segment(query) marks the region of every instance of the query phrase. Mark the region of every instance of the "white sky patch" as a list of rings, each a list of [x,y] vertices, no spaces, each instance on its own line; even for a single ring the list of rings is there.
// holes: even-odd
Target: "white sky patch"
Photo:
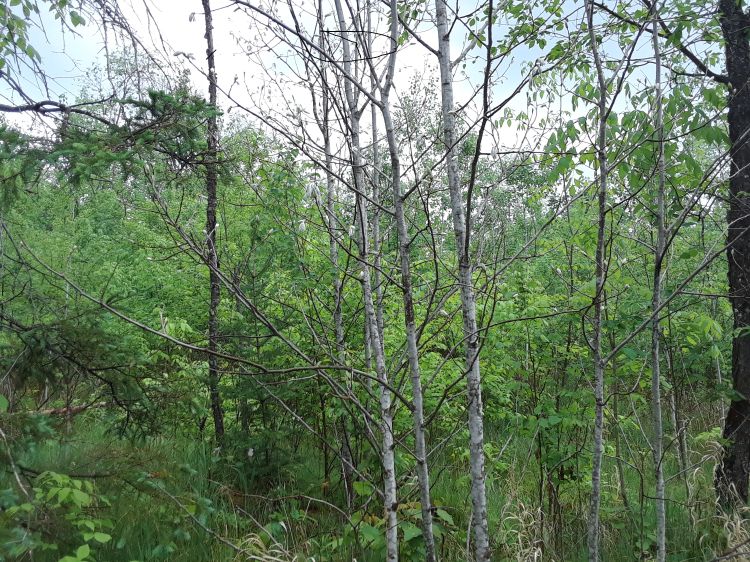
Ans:
[[[90,14],[85,26],[63,30],[61,24],[52,17],[52,13],[42,10],[40,19],[31,29],[30,42],[40,54],[46,77],[45,82],[29,68],[19,67],[19,81],[24,91],[34,100],[51,99],[72,102],[80,95],[82,82],[91,66],[105,64],[107,48],[111,51],[128,44],[110,32],[105,43],[104,31]],[[174,57],[191,69],[192,84],[198,92],[206,93],[206,79],[201,73],[205,67],[205,45],[202,6],[199,1],[170,0],[150,1],[120,2],[122,10],[136,33],[144,43],[167,59]],[[244,11],[214,2],[214,38],[216,49],[219,83],[222,90],[231,93],[244,106],[254,100],[243,94],[259,92],[267,83],[263,66],[270,71],[276,66],[279,77],[284,78],[280,62],[271,51],[254,53],[249,58],[237,41],[262,42],[269,31],[262,25],[263,17],[255,15],[256,22]],[[435,57],[412,40],[399,51],[395,84],[396,92],[404,91],[415,75],[437,75]],[[478,77],[479,65],[469,59],[465,69],[460,64],[456,70],[455,94],[457,103],[462,104],[476,91],[473,83]],[[298,13],[301,22],[314,23],[309,13],[318,3],[302,0]],[[425,22],[419,26],[419,34],[430,44],[436,43],[433,22]],[[511,83],[520,78],[521,65],[514,63],[507,74],[508,92],[514,87]],[[3,85],[0,94],[8,103],[23,103],[18,95]],[[454,33],[454,55],[464,48],[466,33]],[[378,33],[386,31],[382,19],[374,24]],[[301,104],[305,96],[286,92]],[[462,2],[462,7],[467,13],[473,9],[469,2]],[[325,24],[335,29],[337,23],[330,17]],[[292,21],[279,10],[278,14],[291,26]],[[224,98],[221,103],[224,107],[232,105]]]
[[[214,35],[220,91],[232,97],[220,94],[220,105],[228,115],[243,114],[245,108],[267,118],[271,117],[290,134],[298,127],[301,118],[311,131],[313,122],[311,95],[302,75],[303,67],[295,49],[276,40],[266,18],[249,10],[213,2]],[[118,38],[110,32],[106,39],[94,16],[86,14],[87,24],[67,31],[44,10],[41,20],[30,32],[30,41],[40,54],[47,79],[45,84],[30,68],[20,68],[19,82],[26,93],[34,100],[48,99],[72,102],[78,98],[88,70],[94,65],[105,66],[107,53],[128,45],[128,39]],[[206,96],[204,22],[201,2],[197,0],[133,0],[119,3],[132,28],[146,47],[168,62],[189,69],[192,88]],[[541,149],[556,123],[547,122],[559,115],[574,119],[585,114],[589,107],[582,102],[574,112],[570,93],[563,93],[553,102],[539,97],[533,98],[527,86],[506,106],[513,116],[525,114],[524,118],[489,128],[482,149],[489,154]],[[546,47],[519,45],[494,71],[490,93],[491,106],[508,97],[525,78],[536,61],[541,61],[552,45],[553,38]],[[438,75],[436,57],[413,38],[399,49],[392,102],[397,109],[413,80],[434,81]],[[455,68],[455,96],[458,107],[468,103],[463,118],[473,120],[481,113],[481,95],[476,94],[483,80],[485,49],[475,46]],[[388,52],[387,23],[382,3],[374,2],[373,30],[377,33],[374,50],[379,71]],[[294,15],[311,40],[316,40],[315,0],[299,0]],[[436,30],[429,14],[422,13],[414,27],[420,38],[429,45],[436,46]],[[459,23],[453,29],[452,48],[454,58],[463,51],[468,39],[468,29]],[[273,15],[291,27],[296,25],[285,3],[258,2],[272,8]],[[37,118],[27,113],[5,116],[9,121],[25,128],[31,128]],[[324,3],[326,30],[338,34],[332,2]],[[650,68],[644,65],[629,81],[642,87],[650,81]],[[565,11],[576,14],[568,22],[569,29],[576,29],[582,16],[580,8],[570,2]],[[495,38],[505,37],[512,23],[502,17],[493,28]],[[648,34],[644,34],[636,54],[646,60],[650,55]],[[463,0],[458,4],[462,16],[473,12],[479,0]],[[20,97],[3,85],[0,94],[9,103],[23,103]],[[367,112],[362,119],[364,135],[369,135],[369,116]],[[433,93],[435,113],[439,108],[439,88]],[[251,124],[267,130],[258,119],[247,118]],[[604,51],[618,52],[618,47],[604,45]],[[343,150],[344,142],[340,136],[337,147]],[[616,110],[625,108],[624,102],[617,102]],[[427,2],[428,11],[432,11],[432,2]]]

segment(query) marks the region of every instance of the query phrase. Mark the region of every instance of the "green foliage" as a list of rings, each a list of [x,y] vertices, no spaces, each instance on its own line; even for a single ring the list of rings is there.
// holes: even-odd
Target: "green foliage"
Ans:
[[[4,546],[0,554],[13,557],[22,557],[36,550],[44,551],[51,550],[63,554],[59,562],[92,560],[90,556],[94,550],[111,540],[112,536],[108,533],[114,526],[112,521],[98,516],[98,511],[109,506],[108,498],[97,493],[92,481],[75,479],[63,474],[45,470],[34,479],[30,497],[20,499],[14,505],[4,508],[0,528],[5,529],[3,539]],[[73,554],[65,554],[72,550]]]
[[[7,125],[0,126],[0,328],[0,427],[3,432],[0,484],[0,550],[3,557],[56,561],[234,560],[235,554],[217,535],[257,555],[322,560],[383,559],[386,527],[380,489],[378,389],[365,339],[353,201],[347,168],[335,177],[329,218],[325,170],[304,159],[309,148],[270,137],[240,120],[222,124],[216,240],[222,283],[219,311],[219,392],[227,426],[222,444],[214,442],[206,360],[208,284],[205,217],[206,121],[222,115],[181,80],[177,87],[148,89],[62,110],[55,134],[41,140]],[[503,5],[502,26],[481,8],[466,19],[469,59],[487,51],[487,24],[508,30],[488,51],[495,57],[523,46],[557,69],[530,81],[529,106],[556,99],[566,108],[543,119],[543,149],[506,158],[487,153],[468,117],[459,112],[459,172],[467,182],[473,157],[480,150],[470,227],[479,320],[490,520],[497,560],[549,558],[579,560],[591,480],[591,326],[597,232],[594,199],[597,163],[592,147],[599,85],[593,78],[588,34],[579,30],[564,39],[564,2],[508,2]],[[712,456],[720,444],[719,405],[737,396],[728,386],[733,331],[729,304],[714,296],[726,294],[726,265],[703,258],[724,242],[724,206],[705,179],[713,161],[726,147],[723,86],[706,86],[678,71],[664,94],[668,170],[667,220],[674,228],[666,261],[665,293],[671,300],[662,315],[663,391],[674,420],[668,420],[669,542],[676,558],[709,558],[732,538],[715,518],[711,488]],[[653,118],[654,92],[634,75],[624,81],[606,123],[611,160],[603,337],[605,354],[629,337],[607,365],[606,444],[602,517],[608,560],[650,558],[654,548],[650,437],[650,337],[639,330],[650,313],[653,263],[655,132]],[[417,323],[436,534],[442,560],[464,560],[471,513],[463,323],[455,275],[457,260],[443,171],[434,81],[414,80],[400,96],[397,113],[399,149],[415,157],[403,179]],[[391,193],[377,180],[392,170],[367,147],[368,198],[377,193],[385,210],[368,218],[380,227],[378,303],[384,317],[383,345],[392,386],[399,392],[393,408],[399,486],[398,533],[401,559],[424,560],[425,551],[413,448],[412,390],[405,375],[403,308]],[[12,0],[0,4],[0,69],[20,56],[40,62],[27,37],[40,3]],[[637,26],[613,17],[600,40],[612,61],[627,51]],[[696,31],[694,6],[670,3],[671,45]],[[528,127],[531,113],[507,111],[492,117],[493,135]],[[48,3],[56,18],[76,28],[87,13],[62,0]],[[431,17],[429,2],[399,3],[400,17],[414,26]],[[348,498],[339,454],[346,443],[356,469]],[[615,13],[640,21],[650,15],[642,6],[616,5]],[[713,15],[701,30],[707,42],[716,32]],[[343,342],[336,342],[336,314],[343,318]],[[669,69],[685,63],[670,51]],[[704,45],[707,61],[715,60],[712,45]]]

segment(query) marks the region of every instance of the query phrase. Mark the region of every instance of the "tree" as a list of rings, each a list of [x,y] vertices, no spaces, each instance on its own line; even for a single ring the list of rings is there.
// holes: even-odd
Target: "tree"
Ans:
[[[595,144],[597,164],[597,205],[598,211],[595,262],[595,278],[591,345],[593,352],[595,412],[594,424],[591,503],[588,524],[588,552],[589,560],[597,562],[600,558],[599,536],[600,530],[601,477],[604,442],[603,430],[605,399],[604,381],[606,362],[602,351],[603,341],[603,315],[606,277],[607,215],[607,199],[609,175],[607,127],[607,120],[609,109],[608,86],[594,24],[595,7],[592,0],[586,3],[587,28],[596,72],[598,95],[596,102],[597,114],[597,132]]]
[[[484,425],[479,357],[480,339],[476,315],[476,304],[472,276],[472,265],[469,253],[470,243],[470,233],[466,231],[467,217],[463,204],[456,159],[457,136],[455,129],[452,66],[450,46],[450,29],[446,3],[442,0],[435,0],[435,10],[438,38],[437,58],[439,62],[441,85],[442,140],[445,152],[446,169],[459,272],[458,279],[461,301],[468,400],[468,420],[470,440],[469,446],[471,461],[472,499],[473,512],[472,516],[475,547],[475,559],[480,562],[490,559],[490,549],[485,478]],[[492,11],[490,7],[489,21],[491,26]]]
[[[218,310],[221,298],[221,283],[217,273],[219,267],[217,241],[217,233],[218,225],[216,216],[217,206],[217,194],[219,147],[217,116],[217,81],[215,63],[215,54],[211,8],[209,0],[202,0],[204,10],[206,50],[208,64],[209,104],[214,113],[208,118],[207,128],[206,175],[206,247],[209,272],[210,300],[208,312],[208,381],[215,435],[219,445],[224,441],[224,415],[218,386],[219,382],[218,363],[217,357],[219,328],[218,323]]]
[[[21,129],[11,117],[0,129],[0,457],[10,469],[0,474],[0,556],[66,559],[364,559],[651,559],[742,556],[741,524],[717,525],[714,493],[727,505],[743,480],[743,391],[733,393],[721,380],[730,346],[742,358],[745,333],[728,328],[742,313],[740,253],[744,238],[742,172],[744,101],[726,111],[723,89],[745,67],[718,74],[721,21],[734,39],[747,14],[714,17],[691,3],[586,3],[583,10],[558,2],[451,4],[447,2],[232,2],[221,11],[202,0],[207,71],[185,53],[161,53],[170,29],[154,33],[157,48],[147,48],[114,4],[77,3],[78,18],[113,21],[128,37],[128,52],[107,53],[106,75],[92,72],[77,101],[37,100],[12,87],[2,112],[35,115],[48,128]],[[40,6],[74,25],[71,3],[0,2],[12,29],[0,54],[13,69],[2,76],[16,80],[19,64],[45,70],[26,46]],[[253,63],[253,80],[220,81],[215,69],[228,59],[220,40],[240,27],[236,45]],[[732,397],[724,463],[713,476],[722,400]],[[195,94],[188,73],[166,71],[173,59],[194,67],[209,96]],[[726,54],[744,53],[745,37]],[[724,205],[740,214],[728,225]],[[155,31],[162,16],[146,13]]]
[[[750,42],[744,30],[750,20],[741,1],[721,0],[719,4],[720,19],[725,45],[727,74],[726,81],[729,86],[727,119],[729,130],[731,165],[729,180],[727,250],[729,291],[734,317],[734,334],[732,346],[732,384],[739,396],[731,402],[724,425],[723,435],[729,442],[716,474],[717,494],[722,505],[731,505],[736,497],[744,504],[748,499],[748,479],[750,475],[750,429],[746,422],[750,414],[750,336],[747,329],[750,324],[750,282],[746,273],[750,265],[750,198],[747,194],[750,190],[750,144],[746,139],[750,126],[750,95],[747,88],[750,77]]]
[[[664,438],[662,414],[661,375],[660,365],[661,359],[660,345],[662,337],[660,319],[660,311],[662,299],[662,288],[666,256],[665,197],[666,171],[664,143],[663,107],[661,73],[661,55],[658,31],[658,14],[655,1],[652,6],[652,40],[655,64],[655,85],[654,104],[657,151],[656,234],[656,242],[654,250],[654,270],[652,308],[651,352],[652,356],[652,399],[654,434],[652,440],[655,476],[655,495],[657,518],[656,526],[657,560],[661,562],[666,561],[666,507],[664,469]]]

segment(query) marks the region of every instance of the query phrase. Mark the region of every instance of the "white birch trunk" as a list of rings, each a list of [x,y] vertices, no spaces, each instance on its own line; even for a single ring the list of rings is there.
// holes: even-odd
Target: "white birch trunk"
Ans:
[[[438,56],[441,84],[443,140],[446,152],[446,167],[451,206],[451,211],[458,256],[459,278],[466,356],[465,366],[467,379],[470,468],[472,508],[472,522],[475,546],[475,561],[482,562],[489,560],[490,552],[485,481],[484,436],[480,370],[478,354],[479,346],[479,337],[477,328],[475,299],[472,282],[471,267],[466,243],[465,219],[454,145],[456,140],[450,46],[450,31],[445,0],[435,0],[435,11],[438,34]]]
[[[658,311],[662,302],[663,261],[665,257],[666,234],[665,227],[665,168],[663,114],[661,74],[661,58],[658,31],[658,12],[654,1],[652,9],[652,42],[654,51],[655,69],[655,126],[657,134],[658,151],[657,204],[657,238],[654,256],[654,274],[652,304],[653,319],[652,328],[652,401],[654,432],[652,443],[652,450],[654,459],[655,493],[657,526],[656,530],[657,562],[666,562],[666,519],[665,486],[663,470],[663,425],[660,380],[660,323]]]
[[[599,87],[598,112],[598,130],[596,144],[598,168],[598,222],[595,264],[595,292],[593,304],[594,312],[592,341],[594,370],[595,416],[592,468],[592,487],[588,526],[588,553],[590,562],[598,562],[600,558],[599,538],[600,528],[601,476],[603,449],[604,376],[605,364],[602,349],[602,332],[603,298],[605,281],[606,219],[606,206],[608,175],[606,136],[607,88],[603,66],[599,53],[593,18],[594,14],[593,0],[586,0],[588,28]]]
[[[392,399],[387,380],[385,359],[379,333],[371,285],[368,262],[369,257],[366,209],[363,196],[357,195],[360,233],[360,260],[366,319],[369,325],[370,345],[372,354],[374,358],[377,377],[380,383],[380,405],[382,432],[382,461],[386,528],[387,562],[394,562],[398,561],[398,548],[397,489],[395,465],[395,447],[393,431],[393,418],[391,410]]]
[[[401,281],[404,309],[404,316],[408,359],[413,397],[413,410],[412,414],[414,427],[416,468],[420,493],[423,538],[426,551],[426,562],[432,562],[436,560],[432,515],[432,507],[427,459],[424,412],[418,347],[417,342],[410,261],[410,239],[404,212],[404,202],[401,185],[401,167],[396,136],[391,112],[389,96],[395,72],[395,57],[398,46],[398,14],[396,0],[390,1],[391,22],[391,53],[384,85],[381,91],[381,107],[389,151],[391,167],[391,184],[398,237]]]
[[[398,562],[398,548],[397,487],[395,465],[395,447],[393,429],[393,418],[391,406],[392,398],[388,385],[385,358],[372,291],[369,260],[369,238],[366,201],[361,194],[364,189],[363,161],[361,155],[360,128],[361,112],[358,108],[351,82],[345,78],[344,87],[350,128],[351,160],[356,196],[356,209],[359,226],[359,248],[362,286],[366,321],[369,325],[370,347],[375,364],[376,374],[379,382],[382,441],[381,459],[383,474],[383,486],[386,527],[386,562]],[[347,75],[352,77],[351,66],[352,57],[341,1],[336,0],[335,3],[344,54],[344,68]]]
[[[328,94],[325,90],[323,95],[324,145],[326,165],[326,211],[329,235],[329,257],[331,262],[333,279],[334,303],[333,315],[336,358],[342,366],[346,364],[342,310],[342,283],[339,273],[338,244],[336,237],[335,192],[335,180],[332,173],[333,162],[328,121],[329,117],[329,105]],[[349,439],[345,416],[342,415],[338,423],[341,429],[341,435],[340,452],[342,464],[342,472],[348,508],[352,508],[353,498],[353,460],[350,448]]]

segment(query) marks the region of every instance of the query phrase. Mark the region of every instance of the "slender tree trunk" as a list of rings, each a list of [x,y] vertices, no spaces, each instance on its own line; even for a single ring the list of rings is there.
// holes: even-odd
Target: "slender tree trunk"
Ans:
[[[384,86],[381,90],[381,107],[389,151],[391,167],[391,184],[398,237],[401,281],[404,309],[404,317],[407,346],[407,351],[413,398],[413,410],[412,414],[414,427],[416,468],[420,492],[423,538],[425,546],[427,562],[434,562],[436,558],[433,530],[432,511],[425,433],[425,425],[422,390],[413,298],[412,277],[410,267],[410,238],[404,212],[404,201],[401,185],[401,167],[395,130],[391,112],[389,96],[395,72],[396,53],[398,48],[398,12],[396,0],[390,0],[391,25],[390,34],[391,52]]]
[[[218,252],[216,245],[217,220],[216,222],[218,176],[217,171],[218,147],[218,128],[217,117],[214,113],[207,121],[206,177],[207,208],[206,213],[206,235],[209,269],[210,298],[208,316],[208,380],[211,408],[216,439],[222,445],[224,434],[224,416],[219,389],[218,361],[215,354],[218,349],[218,313],[221,282],[217,272],[219,267]],[[205,23],[206,50],[208,67],[209,103],[214,110],[217,108],[217,81],[213,35],[212,15],[209,0],[202,0]]]
[[[386,562],[396,562],[398,558],[398,549],[397,486],[395,464],[395,445],[393,429],[392,394],[388,387],[387,370],[373,296],[370,272],[369,226],[366,202],[362,194],[365,187],[363,168],[364,164],[361,155],[360,128],[361,112],[358,108],[353,86],[347,77],[344,86],[348,113],[351,150],[351,158],[359,231],[359,248],[362,286],[366,321],[369,325],[370,347],[375,364],[376,374],[379,382],[382,441],[381,461],[383,470],[384,504],[386,524]],[[348,76],[352,76],[352,57],[344,15],[340,0],[335,0],[336,9],[344,54],[344,70]]]
[[[371,339],[370,334],[370,324],[366,320],[363,332],[364,340],[366,344],[364,348],[364,352],[365,368],[369,371],[372,367],[372,350],[370,346]],[[372,387],[372,381],[368,378],[365,384],[370,391]]]
[[[435,9],[438,37],[438,55],[441,83],[441,105],[443,137],[446,153],[445,159],[453,224],[458,256],[459,280],[466,354],[465,366],[467,378],[470,469],[471,477],[472,518],[475,546],[475,561],[484,562],[490,559],[490,548],[485,481],[485,470],[483,412],[479,358],[479,336],[477,327],[475,297],[473,288],[465,219],[455,152],[456,140],[450,42],[450,28],[445,0],[435,0]]]
[[[327,73],[324,64],[321,68],[323,82],[322,87],[322,113],[319,118],[319,123],[323,136],[324,142],[326,185],[326,219],[329,238],[329,258],[331,263],[333,290],[333,316],[336,360],[342,365],[346,364],[342,308],[343,290],[343,284],[339,271],[339,242],[336,235],[337,222],[335,213],[336,181],[332,171],[334,164],[331,142],[330,119],[331,104]],[[352,508],[353,502],[354,462],[350,444],[350,440],[345,415],[340,415],[336,423],[341,433],[339,454],[341,462],[343,483],[348,508]],[[320,32],[319,45],[321,49],[325,49],[324,28],[322,20],[322,10],[319,8],[319,22]]]
[[[336,223],[334,203],[335,183],[331,172],[333,161],[330,145],[330,137],[327,129],[324,135],[326,157],[326,183],[327,190],[326,207],[329,235],[329,255],[332,265],[334,308],[333,312],[335,345],[337,359],[342,366],[346,364],[342,310],[342,283],[339,273],[338,246],[335,233]],[[351,508],[353,503],[354,464],[350,446],[349,432],[347,426],[345,415],[341,415],[337,422],[340,428],[341,434],[340,452],[342,469],[342,474],[347,502],[347,507]],[[326,129],[327,125],[328,112],[326,107],[325,113]]]
[[[715,358],[716,381],[719,388],[723,387],[723,376],[721,366],[721,355],[717,351]],[[724,399],[720,399],[720,411],[721,423],[723,424],[726,417],[726,408]],[[714,321],[717,321],[718,313],[717,315],[718,299],[714,298],[712,301],[712,317]]]
[[[327,130],[325,135],[327,194],[327,199],[326,203],[330,241],[329,251],[332,265],[334,296],[334,330],[336,341],[336,351],[337,359],[342,366],[346,363],[342,309],[342,294],[343,284],[339,275],[338,244],[335,233],[336,224],[334,204],[335,183],[331,171],[333,164],[333,160],[330,148],[330,137]],[[342,464],[342,474],[348,507],[352,508],[353,502],[354,462],[351,450],[349,432],[345,415],[341,415],[338,421],[341,433],[340,453]],[[327,109],[325,113],[327,121],[328,114]]]
[[[326,129],[324,136],[326,167],[326,211],[329,235],[329,255],[332,270],[334,306],[333,311],[334,331],[336,354],[337,360],[343,364],[345,363],[343,318],[342,313],[342,283],[339,273],[338,244],[336,236],[335,195],[335,180],[331,171],[333,164],[333,158],[330,143],[330,135]],[[328,111],[324,110],[325,118],[328,119]],[[324,101],[327,97],[324,93]],[[326,100],[323,104],[327,106]]]
[[[382,263],[381,216],[381,210],[380,205],[382,200],[381,183],[380,154],[378,140],[378,124],[377,113],[378,109],[375,104],[371,102],[370,107],[372,146],[371,188],[371,196],[374,203],[372,217],[373,279],[375,312],[380,341],[384,346],[384,301],[382,277],[381,273]],[[367,26],[367,33],[368,51],[372,53],[371,5],[368,5]],[[370,78],[371,91],[376,92],[378,78],[371,73]],[[368,333],[370,328],[367,326]]]
[[[381,246],[382,248],[381,231],[381,211],[379,205],[382,199],[380,184],[379,156],[377,142],[377,127],[375,122],[373,122],[373,168],[372,197],[376,204],[373,211],[372,222],[373,269],[373,279],[377,326],[381,343],[384,341],[383,286],[381,271],[382,267]]]
[[[690,496],[690,488],[688,482],[687,465],[688,467],[688,453],[685,433],[687,426],[685,419],[680,412],[677,398],[678,388],[677,378],[674,366],[673,355],[672,349],[667,345],[666,353],[664,355],[667,371],[667,381],[672,388],[669,394],[671,423],[674,429],[677,440],[677,457],[680,474],[680,478],[685,488],[686,498]],[[667,314],[667,325],[671,323],[669,311]]]
[[[594,314],[592,340],[594,371],[595,411],[594,436],[592,467],[592,487],[588,525],[588,553],[590,562],[598,562],[600,558],[600,548],[599,543],[600,531],[601,475],[602,465],[603,445],[604,382],[605,366],[602,350],[602,333],[603,297],[606,278],[606,214],[608,179],[607,147],[606,142],[607,85],[594,26],[594,7],[593,0],[586,0],[586,7],[589,36],[596,69],[599,89],[598,110],[598,129],[596,145],[598,172],[598,221],[595,266],[595,292],[593,304]]]
[[[716,472],[716,489],[720,503],[728,507],[738,500],[744,505],[748,499],[748,479],[750,472],[750,329],[750,209],[750,144],[747,139],[750,134],[750,46],[747,30],[750,26],[750,18],[744,10],[744,3],[740,0],[719,0],[720,21],[725,42],[727,73],[731,87],[728,97],[728,116],[731,162],[728,203],[728,277],[730,301],[733,309],[735,334],[732,347],[732,376],[733,388],[742,397],[732,400],[727,413],[723,435],[729,442],[725,448],[722,460]]]
[[[619,387],[616,381],[613,398],[613,416],[617,425],[615,433],[615,459],[618,478],[618,486],[621,499],[625,508],[629,506],[625,476],[622,458],[622,449],[620,437],[619,418]]]
[[[654,461],[656,524],[657,562],[666,562],[666,517],[665,484],[663,470],[663,430],[660,363],[661,358],[660,349],[661,330],[658,312],[662,303],[662,284],[664,273],[664,265],[666,241],[665,216],[665,179],[664,136],[661,75],[661,55],[659,41],[658,12],[654,1],[652,7],[652,43],[654,51],[655,71],[655,125],[657,136],[657,148],[658,152],[657,169],[656,218],[657,224],[652,301],[653,320],[651,334],[652,376],[652,402],[654,433],[652,440],[652,450]]]
[[[380,173],[381,175],[378,136],[378,124],[377,113],[378,109],[373,102],[370,106],[372,145],[372,156],[371,183],[372,191],[371,195],[376,204],[373,209],[372,224],[372,242],[374,255],[373,262],[373,277],[377,324],[381,343],[384,341],[383,286],[381,278],[382,257],[381,252],[381,213],[380,204],[382,199]],[[373,42],[372,35],[372,20],[371,16],[372,8],[371,3],[377,0],[369,0],[367,8],[367,35],[368,51],[372,53]],[[371,71],[370,76],[370,87],[372,92],[376,91],[378,79]],[[396,56],[394,51],[391,56]]]
[[[382,444],[381,459],[383,472],[384,504],[387,526],[386,530],[387,562],[394,562],[398,560],[398,550],[397,487],[395,465],[395,447],[391,406],[392,399],[387,380],[385,359],[379,333],[371,285],[368,261],[369,257],[366,208],[363,196],[357,195],[360,235],[360,256],[366,319],[370,327],[369,331],[371,352],[374,358],[377,377],[380,383],[380,406],[382,433]]]

